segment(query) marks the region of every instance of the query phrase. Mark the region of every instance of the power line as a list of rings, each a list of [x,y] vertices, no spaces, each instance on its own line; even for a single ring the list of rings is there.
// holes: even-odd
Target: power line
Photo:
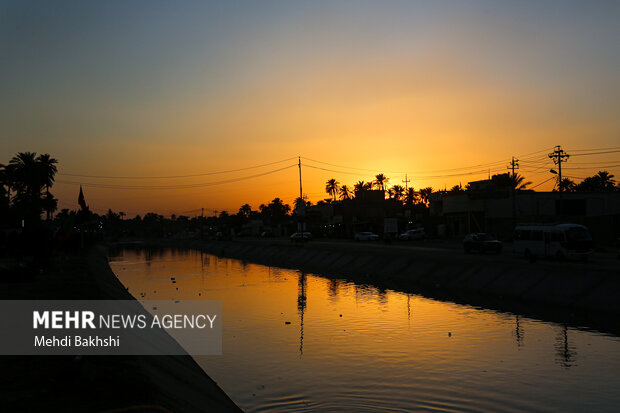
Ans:
[[[161,190],[184,189],[204,187],[237,182],[267,175],[275,173],[297,166],[297,164],[293,164],[288,166],[270,171],[248,176],[219,181],[180,185],[156,186],[142,186],[122,185],[87,183],[82,183],[78,182],[57,180],[56,182],[69,185],[82,185],[86,187],[90,187],[110,189],[137,190]]]
[[[331,166],[339,168],[356,170],[372,172],[373,174],[378,173],[376,170],[367,169],[363,168],[359,168],[346,166],[334,164],[316,160],[310,158],[304,157],[300,157],[304,160],[317,163]],[[398,174],[403,174],[406,172],[398,171],[384,171],[385,173]]]
[[[538,184],[527,189],[533,189],[541,185],[543,185],[543,184],[555,179],[555,177],[552,177],[548,179],[542,182],[541,182]]]
[[[613,150],[609,151],[596,152],[586,153],[578,153],[571,156],[582,156],[595,155],[604,154],[615,153],[620,152],[620,150]]]
[[[206,176],[229,173],[259,168],[273,165],[285,162],[297,158],[295,157],[291,157],[283,160],[247,167],[235,169],[220,171],[195,174],[183,175],[161,176],[112,176],[90,175],[63,173],[58,173],[58,175],[67,176],[87,178],[106,179],[163,179],[184,178]]]
[[[620,150],[620,147],[610,147],[606,148],[600,148],[582,149],[572,149],[571,152],[580,152],[597,151],[616,150]]]

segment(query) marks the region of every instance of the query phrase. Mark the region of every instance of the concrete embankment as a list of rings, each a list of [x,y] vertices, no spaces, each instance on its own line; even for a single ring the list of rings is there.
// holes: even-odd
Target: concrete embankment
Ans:
[[[572,310],[584,310],[620,315],[620,265],[600,265],[595,262],[561,262],[540,260],[532,263],[514,256],[509,251],[499,255],[467,255],[460,251],[431,248],[414,248],[397,244],[392,245],[327,242],[312,242],[302,245],[276,240],[272,241],[256,240],[225,242],[162,239],[153,241],[162,246],[193,248],[221,256],[245,260],[256,263],[317,273],[328,276],[338,276],[369,283],[387,286],[396,286],[400,289],[420,290],[444,297],[479,297],[516,303],[527,303],[549,305]]]
[[[152,412],[234,412],[241,411],[189,355],[179,356],[6,356],[2,358],[4,379],[0,397],[5,411],[90,412],[124,412],[129,411]],[[2,283],[1,299],[76,299],[121,300],[133,299],[110,269],[105,249],[97,246],[86,256],[65,258],[55,268],[44,272],[29,280],[14,280]]]

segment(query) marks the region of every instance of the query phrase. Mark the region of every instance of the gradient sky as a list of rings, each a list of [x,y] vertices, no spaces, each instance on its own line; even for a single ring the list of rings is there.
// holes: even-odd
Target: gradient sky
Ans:
[[[18,151],[48,152],[59,160],[60,174],[119,176],[172,176],[236,169],[300,156],[334,164],[365,169],[358,171],[305,161],[309,164],[340,172],[304,168],[304,192],[314,201],[325,197],[324,184],[329,177],[350,185],[382,172],[399,185],[407,172],[415,188],[432,185],[435,189],[484,178],[489,172],[503,172],[512,155],[532,160],[521,172],[535,184],[550,178],[545,152],[560,143],[570,154],[580,149],[618,147],[620,140],[620,1],[523,1],[501,4],[495,1],[357,1],[165,2],[148,1],[0,2],[0,162],[5,163]],[[234,210],[247,201],[255,208],[278,195],[291,204],[299,192],[296,167],[247,181],[185,189],[153,190],[92,187],[88,184],[147,186],[211,183],[267,172],[297,163],[293,159],[276,165],[228,174],[176,179],[102,179],[59,175],[52,192],[60,199],[60,207],[77,208],[77,184],[83,183],[87,200],[98,213],[111,208],[133,215],[150,210],[165,214],[198,210]],[[620,164],[619,153],[601,156],[574,158],[570,177],[590,176],[603,166]],[[486,173],[477,167],[455,171],[479,173],[455,177],[451,169],[494,162]],[[620,168],[610,166],[609,170],[620,176]],[[551,182],[536,189],[551,189]]]

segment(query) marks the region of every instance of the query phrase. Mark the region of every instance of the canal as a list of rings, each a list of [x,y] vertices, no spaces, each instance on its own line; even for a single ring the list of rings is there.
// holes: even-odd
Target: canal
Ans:
[[[620,339],[614,336],[520,316],[437,300],[361,284],[223,258],[191,250],[161,249],[121,249],[110,252],[110,264],[115,274],[137,299],[182,300],[210,299],[222,301],[224,328],[222,356],[195,356],[196,361],[244,411],[472,411],[516,412],[523,411],[617,411],[620,404]]]

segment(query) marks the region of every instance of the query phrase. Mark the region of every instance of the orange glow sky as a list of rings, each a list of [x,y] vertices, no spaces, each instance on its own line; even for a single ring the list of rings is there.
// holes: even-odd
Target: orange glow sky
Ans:
[[[480,167],[455,171],[480,173],[453,177],[448,169],[491,163],[491,173],[504,172],[511,155],[524,157],[522,174],[535,184],[550,178],[545,152],[559,143],[567,151],[618,146],[620,131],[620,48],[620,5],[615,2],[571,2],[541,5],[536,1],[500,6],[492,2],[357,2],[292,2],[172,4],[162,3],[39,4],[7,3],[0,6],[0,46],[6,59],[0,70],[0,124],[2,164],[18,151],[48,152],[59,160],[60,174],[120,176],[163,176],[196,174],[247,167],[298,156],[364,170],[359,171],[311,163],[337,172],[303,168],[304,193],[314,202],[325,197],[325,181],[332,177],[349,186],[383,171],[393,184],[401,184],[406,171],[414,188],[432,186],[437,189],[487,177]],[[59,207],[77,208],[78,183],[83,183],[88,204],[96,211],[123,210],[131,216],[148,211],[195,214],[198,209],[235,211],[246,201],[255,208],[277,196],[292,204],[299,191],[297,168],[245,181],[187,189],[147,190],[91,187],[93,183],[112,185],[183,185],[230,180],[295,164],[293,160],[276,165],[229,174],[163,180],[103,179],[59,175],[52,192],[61,200]],[[602,156],[570,158],[576,169],[565,172],[579,178],[594,174],[603,166],[620,165],[619,152]],[[603,167],[620,177],[620,167]],[[551,190],[551,181],[536,190]]]

